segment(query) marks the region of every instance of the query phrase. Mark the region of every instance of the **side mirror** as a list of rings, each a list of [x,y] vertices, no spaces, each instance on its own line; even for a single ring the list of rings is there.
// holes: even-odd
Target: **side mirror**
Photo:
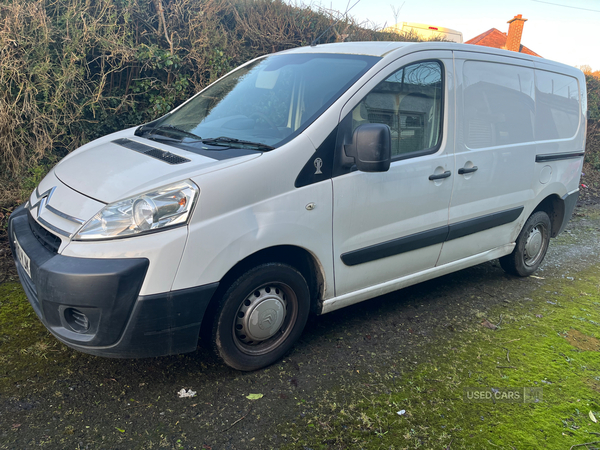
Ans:
[[[391,134],[389,126],[382,124],[375,123],[361,125],[355,129],[353,136],[352,143],[343,147],[347,156],[353,158],[358,170],[366,172],[385,172],[389,170],[391,158]]]

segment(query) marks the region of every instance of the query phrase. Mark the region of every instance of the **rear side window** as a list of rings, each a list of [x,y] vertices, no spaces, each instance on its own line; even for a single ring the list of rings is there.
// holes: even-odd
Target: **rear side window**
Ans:
[[[535,101],[534,103],[535,89],[533,70],[528,68],[504,64],[475,61],[466,61],[463,68],[464,106],[463,134],[466,146],[473,149],[496,146],[530,142],[534,141]]]
[[[378,123],[390,126],[392,141],[392,158],[398,158],[416,156],[437,147],[441,140],[443,73],[441,64],[436,61],[425,61],[403,67],[380,83],[371,91],[363,99],[352,111],[352,131],[362,124]]]
[[[577,131],[579,123],[579,89],[577,80],[572,77],[551,72],[536,70],[536,96],[537,106],[536,129],[536,140],[564,139],[573,137]]]

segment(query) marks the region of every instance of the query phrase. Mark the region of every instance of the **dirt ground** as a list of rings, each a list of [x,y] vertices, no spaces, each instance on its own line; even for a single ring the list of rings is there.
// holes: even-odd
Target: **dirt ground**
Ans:
[[[11,354],[2,353],[0,377],[12,382],[0,394],[0,449],[46,448],[51,449],[124,449],[137,448],[176,449],[247,449],[308,448],[297,442],[290,427],[316,411],[319,398],[343,385],[372,385],[376,392],[375,374],[386,372],[406,383],[415,367],[428,361],[430,353],[423,350],[442,342],[454,334],[481,321],[481,315],[500,305],[508,307],[545,283],[600,263],[600,206],[585,197],[568,228],[559,238],[552,241],[545,263],[536,276],[522,279],[506,275],[495,261],[467,269],[310,320],[301,340],[285,359],[267,369],[249,373],[241,373],[223,366],[205,349],[179,356],[137,360],[118,360],[93,357],[54,344],[30,355],[37,365],[27,368],[22,376],[11,372]],[[194,390],[196,395],[190,398],[178,398],[180,389]],[[5,269],[4,282],[10,282],[15,273]],[[323,441],[321,448],[338,448]],[[256,400],[248,399],[249,394],[259,394]],[[351,403],[353,399],[349,397],[339,401]]]

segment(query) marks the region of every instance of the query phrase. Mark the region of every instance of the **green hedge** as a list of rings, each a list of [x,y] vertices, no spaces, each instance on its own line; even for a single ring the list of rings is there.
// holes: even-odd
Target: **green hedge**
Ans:
[[[595,72],[594,74],[590,73],[586,74],[587,93],[588,101],[588,107],[589,115],[590,119],[595,120],[600,120],[600,72]]]
[[[586,73],[587,95],[589,116],[587,132],[585,162],[587,163],[584,172],[592,170],[600,171],[600,72]],[[592,177],[592,180],[587,183],[594,183],[593,179],[598,177]],[[600,186],[595,186],[597,190]]]
[[[312,39],[326,31],[320,42],[329,42],[346,38],[350,40],[390,40],[395,36],[361,28],[351,20],[342,20],[329,30],[325,31],[339,18],[331,14],[315,12],[308,7],[295,7],[278,0],[74,0],[0,0],[0,183],[9,184],[26,176],[37,182],[39,164],[47,166],[87,141],[120,129],[149,121],[163,114],[205,86],[241,63],[262,54],[309,44]]]
[[[341,14],[293,6],[277,0],[0,0],[0,193],[0,205],[13,204],[43,176],[47,167],[72,150],[90,140],[117,130],[149,121],[163,114],[205,86],[241,63],[262,54],[309,44],[317,36],[324,32],[321,42],[341,40],[394,40],[398,35],[378,32],[360,27],[351,19],[344,19],[331,28]],[[600,81],[596,76],[588,75],[588,103],[592,119],[600,119]]]

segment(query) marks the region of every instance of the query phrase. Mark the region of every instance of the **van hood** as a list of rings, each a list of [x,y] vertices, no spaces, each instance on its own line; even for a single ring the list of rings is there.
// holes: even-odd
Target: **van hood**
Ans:
[[[131,133],[119,132],[87,144],[63,159],[55,168],[56,177],[63,183],[74,190],[103,203],[111,203],[170,183],[179,181],[241,163],[258,157],[262,153],[240,149],[210,149],[203,147],[189,151],[162,143],[135,136]]]

